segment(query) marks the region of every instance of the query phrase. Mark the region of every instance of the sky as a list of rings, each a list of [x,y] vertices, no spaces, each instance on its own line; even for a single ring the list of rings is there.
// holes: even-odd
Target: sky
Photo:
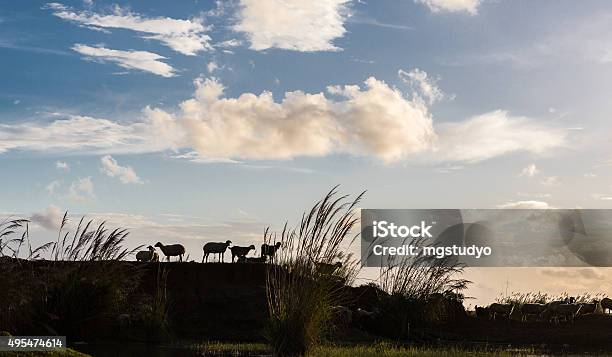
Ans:
[[[412,0],[307,0],[157,1],[138,2],[122,1],[21,2],[2,0],[0,8],[0,198],[0,215],[30,218],[33,242],[43,243],[55,237],[63,212],[68,211],[74,224],[82,215],[130,229],[129,246],[159,242],[185,244],[191,259],[200,260],[204,242],[232,240],[238,246],[261,242],[264,227],[280,228],[285,221],[296,224],[300,214],[337,183],[344,194],[367,191],[362,208],[612,208],[612,146],[611,135],[612,52],[612,5],[606,1]],[[475,281],[468,292],[477,302],[490,301],[505,291],[612,291],[607,269],[560,269],[470,269],[465,276]]]

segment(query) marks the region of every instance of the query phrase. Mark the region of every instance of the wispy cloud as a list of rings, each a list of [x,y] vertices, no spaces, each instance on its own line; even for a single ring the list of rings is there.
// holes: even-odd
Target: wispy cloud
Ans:
[[[11,150],[24,150],[42,152],[62,152],[84,154],[118,154],[156,152],[171,149],[182,140],[180,129],[174,119],[165,117],[163,113],[158,113],[154,110],[145,108],[144,112],[145,118],[142,122],[122,123],[106,119],[83,116],[62,116],[49,122],[41,120],[9,124],[0,124],[0,153]]]
[[[73,22],[94,29],[123,29],[132,30],[143,34],[141,38],[156,40],[175,51],[188,55],[195,55],[201,51],[212,50],[210,43],[211,38],[205,33],[209,30],[201,18],[185,19],[176,19],[168,17],[158,17],[150,18],[124,9],[117,5],[113,9],[112,13],[106,14],[96,13],[88,10],[84,11],[77,11],[67,6],[57,3],[48,3],[46,7],[53,11],[53,15],[67,21]]]
[[[520,172],[519,177],[527,177],[531,178],[535,176],[535,175],[539,173],[539,171],[536,165],[535,164],[531,164],[526,167]]]
[[[61,224],[64,212],[61,211],[60,208],[54,205],[49,205],[44,211],[32,214],[30,220],[35,224],[45,229],[53,231],[58,230]]]
[[[452,12],[461,12],[466,13],[472,15],[476,15],[478,12],[478,8],[482,1],[483,0],[415,0],[416,3],[420,3],[426,5],[433,13]]]
[[[48,194],[50,195],[54,195],[60,187],[62,183],[62,182],[58,180],[53,180],[55,181],[50,182],[45,188]]]
[[[123,166],[119,165],[117,161],[109,155],[107,155],[101,158],[102,170],[103,173],[110,177],[117,177],[122,183],[127,184],[140,184],[144,183],[139,176],[138,176],[131,166]]]
[[[71,183],[69,190],[69,197],[72,201],[77,202],[85,202],[91,200],[95,198],[94,191],[94,186],[91,177],[85,177],[83,178],[79,178]]]
[[[126,51],[104,48],[106,47],[94,47],[81,44],[76,44],[71,48],[75,51],[83,55],[88,59],[101,62],[108,62],[115,63],[120,66],[127,69],[134,69],[143,71],[166,77],[172,77],[176,74],[173,67],[161,61],[164,57],[155,53],[144,51],[136,51],[130,50]]]
[[[334,40],[342,37],[346,31],[344,25],[348,12],[346,7],[350,0],[320,0],[316,1],[306,0],[285,1],[277,0],[240,0],[237,23],[232,27],[235,31],[245,33],[250,43],[250,48],[257,51],[275,48],[305,52],[326,51],[336,51],[340,49],[333,44]]]
[[[501,204],[497,206],[497,208],[508,209],[549,209],[554,208],[547,203],[548,202],[532,200],[526,201],[512,201]]]
[[[404,82],[411,86],[415,92],[416,95],[421,96],[427,100],[430,105],[446,97],[444,93],[437,85],[438,78],[432,78],[424,71],[416,68],[407,72],[402,69],[398,70],[398,77]]]
[[[69,164],[63,161],[56,161],[55,166],[58,170],[65,171],[70,171],[70,167]]]

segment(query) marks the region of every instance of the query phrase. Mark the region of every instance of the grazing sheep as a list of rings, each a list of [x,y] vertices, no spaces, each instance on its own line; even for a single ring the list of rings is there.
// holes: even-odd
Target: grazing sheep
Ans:
[[[341,262],[337,262],[333,264],[317,262],[315,262],[316,270],[320,275],[331,275],[338,269],[342,267],[342,263]]]
[[[569,322],[573,323],[575,318],[579,313],[581,306],[580,304],[572,303],[568,304],[564,303],[562,304],[553,304],[548,307],[549,313],[549,320],[558,324],[560,319],[563,318],[565,322]]]
[[[225,252],[228,247],[232,243],[229,239],[225,243],[217,242],[210,242],[205,244],[203,248],[204,255],[203,256],[202,263],[207,262],[208,260],[208,255],[211,253],[219,255],[219,261],[224,262],[224,256]]]
[[[601,300],[600,303],[604,312],[607,310],[608,310],[608,312],[612,311],[612,299],[606,297]]]
[[[231,246],[230,250],[232,254],[232,262],[234,262],[234,258],[237,257],[240,259],[242,257],[246,257],[250,250],[255,250],[255,245],[251,245],[247,247],[237,246]]]
[[[273,261],[276,252],[281,246],[281,244],[282,243],[278,242],[273,245],[263,244],[262,243],[261,250],[261,257],[270,257],[271,261]]]
[[[148,246],[148,250],[146,251],[139,251],[136,255],[136,257],[137,261],[146,262],[158,262],[159,260],[159,256],[154,247],[150,246]]]
[[[545,311],[547,307],[545,304],[533,303],[524,303],[520,308],[521,317],[521,321],[527,321],[530,316],[535,316],[536,319],[539,319],[544,311]]]
[[[511,304],[507,304],[493,303],[488,308],[490,315],[490,317],[494,320],[496,320],[498,316],[502,316],[508,319],[510,315],[513,311],[515,307]]]
[[[159,242],[155,244],[155,247],[159,247],[164,255],[166,256],[167,261],[170,261],[170,257],[174,256],[178,256],[180,261],[182,262],[183,256],[185,254],[185,250],[184,246],[180,244],[164,245],[160,242]]]
[[[593,314],[603,314],[603,308],[600,301],[595,301],[591,303],[581,303],[580,306],[581,306],[578,312],[578,315]]]

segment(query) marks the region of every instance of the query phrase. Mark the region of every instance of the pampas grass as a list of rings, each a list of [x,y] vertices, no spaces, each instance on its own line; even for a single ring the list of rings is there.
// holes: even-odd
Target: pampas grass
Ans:
[[[276,252],[275,263],[268,268],[266,282],[268,307],[270,319],[266,335],[276,355],[283,356],[303,355],[320,341],[331,320],[332,307],[343,304],[346,300],[343,291],[345,284],[351,284],[359,271],[359,262],[350,254],[345,253],[358,234],[351,235],[358,221],[355,208],[364,193],[351,200],[348,195],[339,195],[335,186],[323,199],[319,201],[308,211],[303,214],[299,225],[295,228],[288,228],[287,223],[280,234],[273,234],[267,228],[264,234],[264,241],[268,244],[281,243],[281,248]],[[333,264],[340,261],[343,265],[331,273],[326,269],[321,269],[322,264]]]

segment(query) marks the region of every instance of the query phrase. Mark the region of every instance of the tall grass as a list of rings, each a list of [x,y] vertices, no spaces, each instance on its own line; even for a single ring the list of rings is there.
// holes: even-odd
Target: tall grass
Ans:
[[[380,305],[379,333],[393,338],[404,339],[409,337],[411,327],[419,327],[456,321],[464,312],[462,291],[466,289],[470,281],[461,277],[464,267],[451,257],[447,257],[440,259],[428,256],[396,256],[388,258],[387,265],[381,267],[379,276],[380,288],[388,294],[381,298]],[[425,246],[425,238],[413,238],[409,244],[416,246]]]
[[[105,222],[95,225],[92,220],[86,222],[82,217],[72,234],[68,230],[68,216],[66,212],[62,219],[56,241],[47,243],[33,249],[29,240],[28,220],[7,220],[0,223],[0,257],[11,257],[1,261],[3,272],[0,277],[0,330],[33,332],[45,334],[61,334],[81,337],[87,325],[104,320],[111,321],[124,307],[129,294],[136,289],[140,272],[134,265],[117,263],[142,247],[127,249],[123,247],[128,233],[125,229],[107,229]],[[54,264],[39,264],[34,261],[49,257]],[[20,254],[26,247],[28,254]],[[63,264],[63,261],[72,261],[72,264]]]
[[[279,235],[270,233],[268,229],[264,232],[264,241],[269,244],[281,243],[281,248],[276,252],[275,263],[268,268],[266,282],[267,300],[270,319],[267,330],[267,337],[276,355],[283,356],[303,355],[320,341],[331,320],[332,307],[342,304],[347,298],[343,293],[344,285],[352,283],[359,271],[359,265],[352,255],[344,253],[358,235],[351,233],[358,221],[355,208],[364,193],[351,200],[348,195],[339,195],[335,186],[323,199],[319,201],[308,211],[303,214],[299,225],[294,228],[288,228],[287,223]],[[341,261],[342,266],[332,272],[324,266]]]
[[[539,291],[537,292],[529,292],[525,293],[521,292],[513,292],[508,295],[502,293],[496,300],[496,302],[517,305],[522,305],[528,303],[536,303],[545,304],[554,301],[563,301],[570,298],[570,294],[566,292],[558,294],[551,294]],[[600,293],[583,292],[579,294],[571,295],[577,303],[591,303],[595,301],[599,301],[607,295]]]

